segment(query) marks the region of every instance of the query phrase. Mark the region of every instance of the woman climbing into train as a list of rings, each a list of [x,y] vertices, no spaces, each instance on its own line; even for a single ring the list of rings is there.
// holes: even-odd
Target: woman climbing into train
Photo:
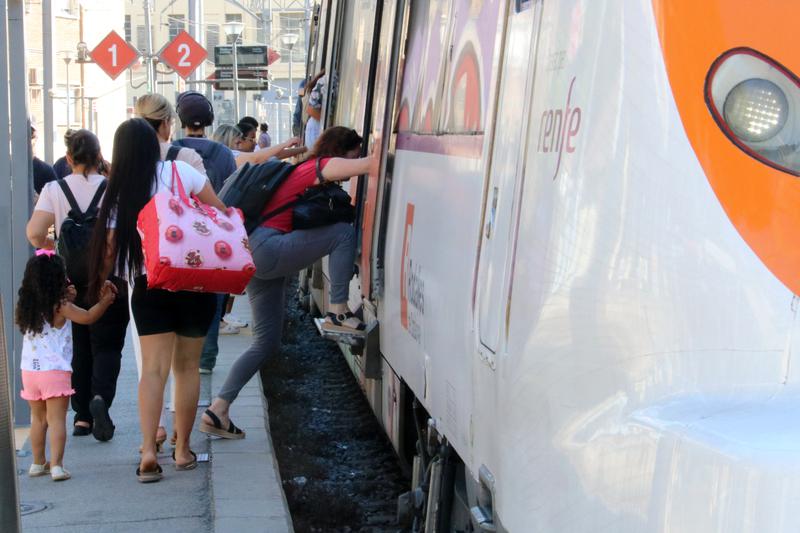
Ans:
[[[171,367],[175,381],[175,429],[177,436],[173,458],[177,470],[191,470],[197,466],[196,455],[189,449],[189,438],[194,422],[199,394],[199,361],[204,339],[216,310],[215,294],[183,291],[174,292],[148,288],[141,239],[137,230],[137,219],[140,211],[159,190],[172,190],[173,164],[187,193],[196,195],[201,202],[224,210],[225,206],[216,195],[208,178],[182,161],[160,162],[161,151],[156,132],[145,119],[135,118],[122,122],[115,134],[109,182],[92,238],[90,258],[91,273],[89,295],[98,295],[99,284],[112,271],[134,283],[131,306],[141,344],[142,370],[139,385],[139,413],[143,441],[139,466],[136,471],[138,481],[145,483],[160,480],[163,472],[157,461],[156,438],[163,401],[164,386]]]
[[[341,222],[310,229],[293,229],[291,207],[266,220],[250,237],[250,244],[257,271],[247,288],[253,316],[253,344],[234,363],[227,378],[214,401],[201,417],[200,431],[225,438],[234,439],[244,438],[245,434],[230,421],[229,410],[244,385],[255,375],[266,360],[279,351],[285,307],[286,284],[288,277],[329,254],[330,294],[330,312],[325,320],[324,328],[344,332],[363,332],[364,324],[350,312],[347,306],[349,282],[353,275],[356,246],[355,229],[351,224]],[[298,165],[265,206],[263,213],[270,213],[285,205],[318,181],[334,182],[346,180],[354,176],[377,173],[378,158],[372,155],[359,158],[363,139],[353,130],[342,127],[332,127],[323,132],[305,162]],[[318,177],[317,161],[320,169]]]

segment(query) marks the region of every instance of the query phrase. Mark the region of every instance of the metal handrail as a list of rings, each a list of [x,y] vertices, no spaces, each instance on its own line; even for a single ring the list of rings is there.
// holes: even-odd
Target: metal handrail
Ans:
[[[2,295],[0,295],[0,528],[4,532],[14,533],[20,531],[20,521],[16,461],[16,451],[14,441],[14,422],[11,392],[13,381],[9,373],[8,348],[6,341]]]

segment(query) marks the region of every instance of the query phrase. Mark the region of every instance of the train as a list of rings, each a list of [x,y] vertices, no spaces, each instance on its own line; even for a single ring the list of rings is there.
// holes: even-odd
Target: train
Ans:
[[[413,481],[397,505],[401,523],[416,531],[613,532],[769,532],[800,531],[800,390],[800,364],[792,360],[800,345],[800,182],[800,51],[791,38],[800,3],[780,0],[378,0],[316,0],[308,40],[308,72],[327,71],[322,126],[343,125],[364,133],[366,151],[381,155],[380,173],[351,180],[348,188],[357,206],[358,258],[349,300],[370,326],[364,339],[338,338],[343,354]],[[327,264],[324,259],[300,275],[301,296],[310,308],[327,309]]]

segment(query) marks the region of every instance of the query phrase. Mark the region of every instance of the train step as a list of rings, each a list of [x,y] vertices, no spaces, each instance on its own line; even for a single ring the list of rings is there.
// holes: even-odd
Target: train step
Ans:
[[[323,329],[324,318],[315,318],[314,321],[319,334],[324,338],[332,340],[356,347],[357,346],[363,346],[366,333],[366,331],[357,333],[333,332],[327,331]]]

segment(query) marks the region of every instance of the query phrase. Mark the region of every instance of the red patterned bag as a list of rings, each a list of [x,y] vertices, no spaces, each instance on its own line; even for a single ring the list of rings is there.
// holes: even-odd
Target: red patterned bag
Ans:
[[[241,294],[254,273],[255,269],[241,213],[230,207],[225,214],[215,208],[201,203],[195,196],[188,198],[173,161],[171,190],[157,192],[138,215],[137,225],[142,241],[149,288],[165,289],[172,291],[190,291]]]

